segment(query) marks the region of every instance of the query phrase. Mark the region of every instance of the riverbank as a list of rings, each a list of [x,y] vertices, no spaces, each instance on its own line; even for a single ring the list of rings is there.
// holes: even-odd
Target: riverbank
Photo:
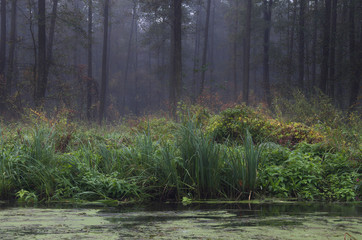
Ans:
[[[32,110],[22,123],[1,124],[0,168],[2,175],[0,179],[0,199],[4,200],[15,199],[28,202],[55,201],[70,199],[91,201],[100,200],[134,201],[219,199],[226,200],[260,199],[265,197],[294,198],[302,200],[341,201],[358,201],[361,197],[361,133],[361,119],[344,120],[335,126],[331,124],[316,124],[286,121],[280,118],[272,118],[260,109],[238,106],[213,114],[203,107],[193,106],[179,111],[178,122],[163,117],[131,118],[121,124],[112,124],[102,127],[74,122],[70,121],[69,115],[63,113],[49,119],[46,114]]]

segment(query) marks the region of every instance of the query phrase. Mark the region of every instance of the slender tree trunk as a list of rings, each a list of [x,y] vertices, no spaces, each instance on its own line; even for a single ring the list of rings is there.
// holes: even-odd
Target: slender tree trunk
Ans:
[[[1,0],[1,7],[0,5],[1,11],[1,27],[0,48],[0,113],[4,111],[5,111],[6,103],[6,81],[5,74],[6,54],[6,4],[6,0]]]
[[[171,71],[170,94],[171,113],[174,118],[176,115],[176,111],[177,103],[181,96],[182,74],[182,54],[181,35],[182,29],[181,31],[182,5],[182,0],[173,0],[172,3],[172,11],[173,9],[172,22],[171,50],[172,54],[171,58],[172,64]]]
[[[272,12],[272,8],[273,0],[264,0],[263,5],[264,3],[264,19],[265,23],[264,38],[264,44],[263,65],[263,75],[264,99],[268,106],[272,105],[271,104],[270,82],[269,79],[270,78],[269,73],[269,56],[270,38],[271,18]]]
[[[296,7],[297,1],[294,1],[293,4],[292,22],[291,25],[289,44],[288,58],[287,73],[288,73],[287,77],[287,81],[290,87],[292,84],[292,80],[293,70],[294,64],[293,64],[294,42],[294,36],[295,28],[297,5]]]
[[[298,55],[299,61],[298,68],[299,66],[298,86],[301,91],[304,92],[304,80],[305,52],[305,37],[304,33],[305,23],[305,0],[300,0],[299,25],[299,35],[298,44],[299,50],[298,48],[299,53]]]
[[[46,69],[46,78],[48,78],[50,66],[53,64],[53,48],[55,31],[55,27],[57,15],[58,0],[53,0],[52,14],[51,17],[49,33],[48,43],[46,51],[47,55],[47,57],[46,62],[47,60]]]
[[[47,83],[46,72],[46,21],[45,10],[46,12],[45,4],[45,0],[38,0],[38,65],[37,70],[38,74],[36,83],[35,94],[35,101],[36,107],[39,107],[44,104],[46,88]]]
[[[196,83],[198,75],[199,69],[199,63],[200,35],[201,14],[200,12],[201,10],[201,0],[199,0],[198,3],[196,14],[196,21],[195,38],[194,55],[193,70],[192,81],[193,99],[194,103],[196,101],[197,93],[197,85]]]
[[[123,82],[123,87],[122,106],[122,111],[124,114],[126,102],[126,95],[128,83],[128,77],[129,67],[131,59],[132,42],[133,38],[134,29],[136,13],[135,14],[136,9],[136,5],[135,3],[133,10],[133,14],[132,19],[130,32],[128,44],[127,58],[126,61],[125,72]]]
[[[246,14],[245,25],[245,34],[244,51],[244,55],[243,60],[244,64],[243,75],[243,102],[247,105],[249,105],[249,88],[250,68],[250,51],[251,31],[251,20],[252,4],[252,0],[247,0]]]
[[[135,34],[135,40],[134,49],[135,59],[134,64],[135,86],[135,95],[134,93],[135,99],[135,113],[137,117],[139,114],[139,101],[140,101],[138,77],[138,18],[137,13],[136,11],[136,15]]]
[[[313,23],[312,43],[311,52],[312,56],[311,57],[311,82],[310,87],[312,88],[316,86],[316,72],[317,52],[317,47],[318,27],[318,20],[319,16],[318,7],[318,0],[314,0],[314,5],[313,12],[314,10],[313,18],[314,16]]]
[[[204,43],[203,48],[202,63],[201,80],[201,84],[200,91],[199,95],[202,95],[204,90],[205,80],[205,74],[207,70],[208,66],[207,65],[207,56],[208,42],[209,28],[210,14],[211,4],[211,0],[208,0],[207,3],[206,15],[206,19],[204,35]]]
[[[108,61],[107,63],[108,57],[107,55],[108,51],[108,24],[109,18],[108,14],[109,10],[109,0],[105,0],[104,11],[104,25],[103,23],[104,28],[103,35],[102,66],[102,76],[101,83],[100,102],[100,106],[98,123],[101,125],[105,114],[106,98],[107,78],[107,73]]]
[[[331,6],[331,0],[325,0],[325,11],[323,27],[323,38],[322,47],[323,49],[322,56],[321,75],[320,86],[319,86],[323,93],[327,94],[328,75],[330,51],[330,26]]]
[[[240,3],[240,1],[239,0],[235,0],[234,3],[234,16],[233,37],[232,41],[233,41],[232,65],[233,77],[233,83],[234,87],[233,92],[233,98],[236,103],[238,96],[238,88],[237,69],[237,57],[238,43],[237,34],[238,36],[239,22],[239,18],[238,14]]]
[[[88,0],[88,44],[87,48],[88,52],[88,57],[87,86],[87,118],[89,122],[91,120],[92,102],[92,92],[93,72],[93,64],[92,66],[93,58],[92,48],[93,46],[93,41],[92,36],[93,36],[92,32],[93,26],[93,5],[92,0]]]
[[[7,94],[5,96],[11,95],[12,92],[13,80],[15,76],[15,69],[14,65],[15,57],[16,37],[17,11],[17,0],[13,0],[12,2],[11,9],[11,23],[10,36],[9,47],[8,68],[7,75],[6,90]]]
[[[342,0],[342,10],[338,29],[337,33],[338,35],[336,45],[336,63],[335,92],[335,98],[337,103],[339,107],[343,109],[345,106],[343,97],[343,93],[345,88],[345,84],[343,84],[344,75],[345,71],[345,62],[347,62],[346,55],[346,42],[348,42],[348,27],[347,28],[344,26],[348,26],[348,19],[347,20],[348,12],[348,0]]]
[[[337,0],[332,0],[331,21],[331,32],[330,57],[329,79],[329,91],[328,89],[329,94],[328,95],[332,98],[334,98],[335,94],[335,84],[336,80],[335,73],[335,56],[336,48],[337,20]]]
[[[360,56],[361,55],[356,52],[355,25],[355,12],[356,4],[355,0],[350,0],[349,13],[349,44],[350,66],[350,96],[349,105],[352,110],[354,109],[357,102],[359,88],[359,84],[360,80],[358,77],[358,61],[362,61],[356,59],[357,55],[359,58]],[[361,52],[361,49],[357,50]]]
[[[210,89],[211,93],[213,93],[215,89],[215,80],[213,75],[214,73],[214,52],[215,28],[215,19],[216,5],[216,1],[213,1],[212,4],[211,23],[210,42],[209,54],[210,72],[209,80],[210,82]]]

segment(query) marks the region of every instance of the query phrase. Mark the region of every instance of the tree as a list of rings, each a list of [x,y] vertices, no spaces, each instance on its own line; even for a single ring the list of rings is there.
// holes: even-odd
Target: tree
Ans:
[[[175,0],[171,2],[172,9],[172,19],[171,17],[172,22],[171,51],[171,60],[172,64],[171,69],[170,90],[170,94],[171,114],[175,117],[177,103],[181,97],[182,75],[182,48],[181,39],[182,31],[181,27],[182,19],[182,0]]]
[[[1,11],[1,27],[0,48],[0,112],[5,110],[6,94],[6,79],[4,74],[5,70],[6,58],[6,0],[1,0],[0,13]]]
[[[88,46],[87,44],[88,55],[87,62],[88,60],[87,79],[87,114],[86,112],[88,121],[91,119],[91,115],[92,97],[92,92],[93,72],[92,63],[93,55],[92,51],[93,43],[92,45],[93,39],[92,40],[93,22],[93,5],[92,0],[88,0]]]
[[[47,82],[46,69],[47,62],[46,59],[46,17],[45,10],[46,12],[45,4],[45,0],[38,0],[38,63],[37,70],[38,74],[35,87],[35,92],[34,97],[36,106],[39,107],[44,104],[44,100],[45,96]]]
[[[122,112],[126,111],[125,110],[126,98],[126,91],[128,83],[128,77],[129,67],[131,59],[131,54],[133,37],[135,25],[137,24],[136,21],[136,14],[137,4],[135,1],[132,13],[132,19],[130,33],[128,42],[128,46],[127,55],[126,64],[123,82],[123,87],[124,93],[122,97]]]
[[[263,79],[264,91],[265,91],[264,95],[266,103],[270,106],[271,102],[270,84],[269,75],[269,57],[270,37],[271,22],[272,8],[273,0],[264,0],[263,2],[264,8],[264,12],[263,12],[265,24],[264,37],[264,44],[263,65]]]
[[[102,74],[101,85],[100,102],[99,117],[98,121],[100,125],[101,124],[105,114],[106,95],[107,81],[107,75],[108,61],[107,63],[108,57],[107,55],[108,51],[108,32],[109,12],[109,0],[105,0],[104,9],[104,14],[103,35],[103,40],[102,61]]]
[[[358,94],[360,82],[360,72],[359,67],[362,67],[357,63],[361,62],[361,49],[359,49],[359,52],[356,52],[355,25],[355,11],[356,5],[355,0],[350,0],[349,3],[350,3],[349,10],[349,45],[350,67],[350,94],[349,105],[351,109],[354,109],[358,99]],[[357,55],[359,58],[359,60],[357,60]]]
[[[304,48],[305,40],[304,32],[305,24],[305,0],[300,0],[300,6],[299,11],[300,9],[299,16],[299,28],[298,47],[299,47],[298,51],[299,65],[298,63],[299,68],[298,85],[298,86],[302,92],[303,91],[304,85],[304,73],[305,53],[305,46]]]
[[[247,0],[245,25],[245,30],[244,47],[243,64],[244,62],[243,77],[243,103],[244,101],[246,105],[249,105],[249,87],[250,67],[250,51],[251,31],[251,20],[252,4],[252,0]]]
[[[328,74],[329,63],[330,51],[330,26],[331,6],[331,0],[325,0],[325,7],[323,21],[323,30],[322,53],[321,74],[321,78],[319,87],[322,91],[323,93],[327,94]]]
[[[336,42],[336,37],[337,31],[336,33],[337,23],[337,0],[332,0],[331,13],[331,30],[330,37],[331,35],[330,44],[330,58],[329,79],[329,87],[328,92],[330,97],[334,99],[335,92],[334,94],[335,88],[335,81],[336,83],[335,74],[335,62]]]
[[[207,64],[206,62],[207,58],[208,40],[209,25],[211,0],[208,0],[207,3],[206,16],[206,20],[204,34],[204,43],[203,47],[202,64],[201,83],[200,92],[200,94],[201,96],[204,90],[205,74],[205,73],[207,69]]]
[[[11,95],[12,88],[12,84],[15,73],[14,65],[15,55],[16,36],[17,8],[17,0],[13,0],[12,2],[11,9],[11,27],[10,34],[9,47],[8,68],[6,86],[6,90],[7,94],[4,96]]]

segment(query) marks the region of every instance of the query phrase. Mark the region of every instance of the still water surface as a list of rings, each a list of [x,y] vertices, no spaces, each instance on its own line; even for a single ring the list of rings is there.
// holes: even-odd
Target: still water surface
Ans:
[[[265,203],[261,204],[233,203],[206,203],[192,204],[185,206],[181,204],[155,203],[144,205],[125,205],[114,207],[67,205],[58,205],[30,207],[0,204],[0,239],[120,239],[255,239],[353,239],[362,239],[362,203],[347,204],[341,203],[296,203]]]

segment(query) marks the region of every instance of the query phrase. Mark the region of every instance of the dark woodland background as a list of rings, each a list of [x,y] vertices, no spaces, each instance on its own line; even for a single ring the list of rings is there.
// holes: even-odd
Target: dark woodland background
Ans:
[[[359,109],[362,60],[362,1],[356,0],[114,0],[1,0],[0,79],[0,109],[3,120],[17,118],[28,108],[50,111],[68,108],[76,118],[102,122],[104,118],[115,120],[123,116],[140,115],[163,111],[173,114],[179,101],[216,107],[227,103],[263,104],[270,107],[276,98],[288,98],[297,90],[307,97],[323,94],[329,97],[335,106],[344,110]]]

